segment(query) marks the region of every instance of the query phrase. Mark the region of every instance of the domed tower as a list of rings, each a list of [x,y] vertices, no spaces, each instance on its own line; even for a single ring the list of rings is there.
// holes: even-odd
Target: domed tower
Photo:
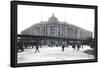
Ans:
[[[51,23],[57,23],[58,21],[58,20],[55,16],[53,12],[52,16],[47,20]]]

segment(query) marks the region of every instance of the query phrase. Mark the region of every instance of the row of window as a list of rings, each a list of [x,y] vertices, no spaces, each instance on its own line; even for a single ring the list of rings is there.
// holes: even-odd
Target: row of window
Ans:
[[[57,36],[64,37],[73,38],[77,38],[77,34],[79,34],[76,32],[78,31],[72,28],[71,28],[66,29],[68,28],[62,28],[62,30],[55,26],[51,26],[49,30],[48,26],[45,26],[43,30],[44,32],[45,37],[46,36],[50,35],[48,36]],[[40,34],[41,34],[42,30],[41,32],[40,28],[37,28],[37,33]]]

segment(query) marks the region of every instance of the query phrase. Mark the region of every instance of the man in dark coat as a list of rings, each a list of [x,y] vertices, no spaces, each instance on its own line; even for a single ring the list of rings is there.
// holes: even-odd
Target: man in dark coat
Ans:
[[[77,44],[77,51],[80,50],[80,46],[82,45]]]
[[[73,50],[76,50],[76,46],[73,44],[72,46]]]
[[[39,41],[36,41],[35,44],[35,49],[36,47],[35,54],[37,51],[40,52],[39,49]]]
[[[63,52],[65,47],[65,43],[63,41],[62,46],[62,52]]]

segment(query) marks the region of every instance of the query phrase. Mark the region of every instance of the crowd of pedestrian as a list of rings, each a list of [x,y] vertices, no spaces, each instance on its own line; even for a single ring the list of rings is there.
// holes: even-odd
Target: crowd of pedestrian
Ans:
[[[39,48],[40,48],[41,45],[39,40],[34,40],[34,43],[33,41],[31,42],[27,42],[23,43],[22,41],[19,41],[17,45],[19,46],[17,46],[17,50],[25,51],[24,50],[24,49],[31,45],[33,49],[33,45],[35,48],[35,53],[40,52]],[[70,46],[74,49],[73,50],[79,51],[81,47],[82,49],[83,47],[83,45],[81,44],[76,43],[72,44],[68,44],[68,42],[62,41],[63,42],[58,42],[58,43],[54,45],[57,47],[61,47],[63,53],[65,49],[66,46],[66,48]],[[49,47],[51,47],[51,44],[49,43],[46,45]],[[53,45],[53,47],[54,47],[54,46]]]

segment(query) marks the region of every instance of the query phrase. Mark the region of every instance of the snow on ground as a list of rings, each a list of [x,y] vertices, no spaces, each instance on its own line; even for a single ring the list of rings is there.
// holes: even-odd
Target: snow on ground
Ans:
[[[79,60],[90,59],[94,59],[94,55],[90,55],[83,52],[84,51],[88,49],[92,49],[90,47],[86,46],[82,49],[82,48],[78,51],[74,50],[70,47],[67,48],[66,46],[64,52],[62,52],[62,48],[60,47],[45,47],[39,48],[40,52],[39,53],[35,53],[35,48],[33,48],[25,49],[24,52],[21,52],[17,54],[18,56],[17,60],[19,64],[20,63],[24,63],[37,62],[42,62],[53,61],[57,61],[72,60]]]

